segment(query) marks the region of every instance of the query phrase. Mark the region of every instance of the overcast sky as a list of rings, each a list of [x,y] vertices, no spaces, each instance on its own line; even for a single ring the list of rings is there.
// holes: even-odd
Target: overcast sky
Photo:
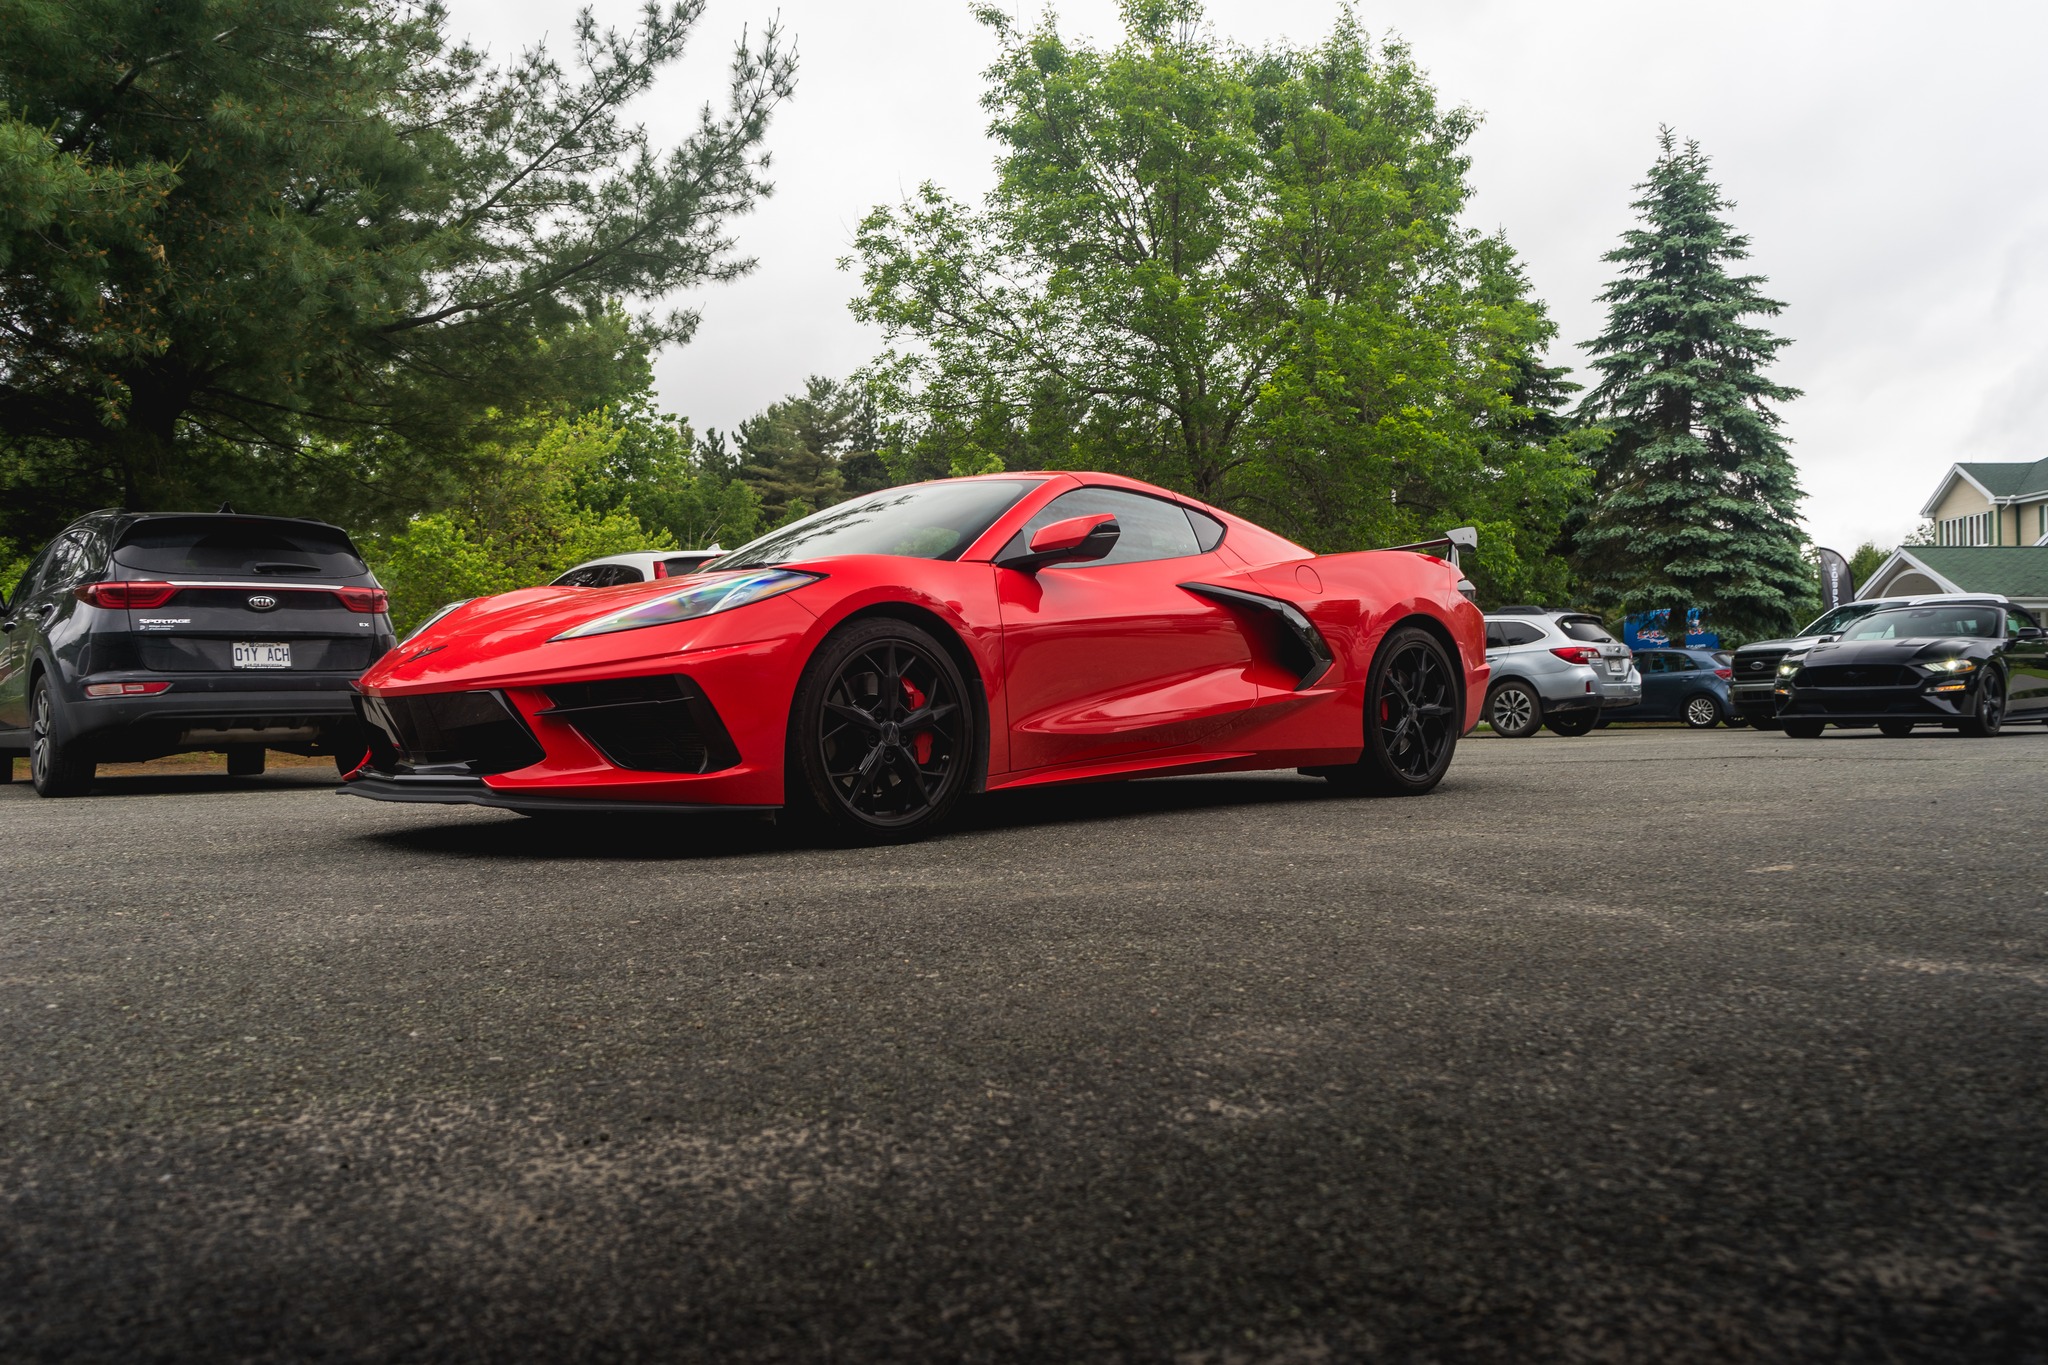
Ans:
[[[1652,161],[1660,122],[1703,144],[1783,313],[1776,326],[1793,341],[1776,376],[1806,393],[1784,409],[1814,539],[1847,551],[1866,538],[1889,546],[1910,530],[1941,472],[1954,460],[2048,457],[2048,269],[2040,255],[2048,236],[2048,90],[2039,55],[2048,48],[2048,4],[1737,3],[1701,7],[1579,0],[1401,0],[1355,7],[1370,31],[1403,36],[1444,97],[1483,115],[1473,146],[1473,226],[1506,231],[1561,329],[1554,361],[1575,365],[1603,319],[1593,300],[1610,270],[1599,259],[1629,222],[1632,190]],[[978,94],[993,45],[963,0],[779,0],[710,0],[693,51],[644,112],[651,128],[681,134],[703,98],[717,95],[732,40],[778,13],[802,53],[798,92],[770,131],[777,195],[738,227],[744,249],[761,263],[751,278],[704,292],[699,337],[658,360],[662,404],[704,426],[729,427],[818,373],[841,376],[868,360],[879,344],[845,309],[856,281],[836,268],[863,213],[929,178],[962,198],[980,198],[994,179]],[[452,27],[504,57],[539,38],[568,36],[576,6],[554,0],[450,0]],[[1337,12],[1336,0],[1209,0],[1218,33],[1246,43],[1319,40]],[[1113,0],[1064,0],[1054,5],[1065,31],[1112,42],[1120,32]],[[601,0],[599,18],[630,24],[636,0]]]

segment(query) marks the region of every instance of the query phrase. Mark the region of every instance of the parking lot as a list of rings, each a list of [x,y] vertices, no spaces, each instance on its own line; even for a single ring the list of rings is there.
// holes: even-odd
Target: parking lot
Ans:
[[[1466,742],[1439,793],[1417,801],[1344,800],[1294,775],[1181,779],[985,799],[961,833],[903,849],[794,848],[767,823],[615,819],[567,827],[494,812],[339,800],[317,767],[241,782],[208,776],[117,779],[89,800],[39,801],[19,781],[0,795],[0,1357],[9,1360],[1183,1360],[2048,1360],[2048,734],[2030,726],[1991,740],[1639,730]]]

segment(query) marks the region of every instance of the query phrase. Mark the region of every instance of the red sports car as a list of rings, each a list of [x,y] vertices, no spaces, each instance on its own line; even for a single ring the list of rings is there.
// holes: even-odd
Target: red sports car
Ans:
[[[610,588],[539,587],[472,601],[447,612],[386,656],[360,679],[358,705],[373,742],[344,792],[392,801],[476,803],[527,812],[634,810],[782,810],[845,838],[879,841],[918,837],[940,826],[968,792],[1177,773],[1298,767],[1356,791],[1413,796],[1434,789],[1479,713],[1487,678],[1483,623],[1452,561],[1403,550],[1319,556],[1239,517],[1140,482],[1099,473],[999,474],[897,487],[839,504],[754,540],[692,576]]]

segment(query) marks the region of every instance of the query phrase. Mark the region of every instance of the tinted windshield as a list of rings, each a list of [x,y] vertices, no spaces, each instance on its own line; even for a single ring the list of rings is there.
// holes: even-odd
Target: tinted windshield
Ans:
[[[1836,633],[1850,623],[1863,617],[1878,609],[1874,603],[1850,603],[1836,608],[1826,613],[1799,632],[1800,637]]]
[[[312,523],[216,516],[158,518],[137,523],[125,533],[113,556],[117,563],[129,568],[158,574],[350,576],[368,572],[347,536],[334,528]]]
[[[2004,633],[2004,612],[2002,608],[1991,606],[1941,605],[1879,611],[1850,625],[1841,635],[1843,641],[1953,637],[2001,637]]]
[[[994,479],[920,484],[885,490],[825,509],[762,537],[716,560],[716,570],[751,568],[829,556],[873,554],[944,560],[956,558],[1039,481]]]

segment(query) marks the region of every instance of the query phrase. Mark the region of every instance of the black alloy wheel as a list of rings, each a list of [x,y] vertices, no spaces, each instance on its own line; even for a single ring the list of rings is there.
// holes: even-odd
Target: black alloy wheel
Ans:
[[[1712,728],[1721,721],[1720,708],[1714,697],[1706,693],[1699,693],[1688,698],[1682,710],[1682,719],[1689,728],[1702,729]]]
[[[1552,717],[1544,722],[1545,727],[1561,737],[1579,737],[1590,733],[1598,723],[1598,716],[1594,713],[1577,713]]]
[[[1883,720],[1878,723],[1878,728],[1885,737],[1892,738],[1903,738],[1909,736],[1914,728],[1914,723],[1909,720]]]
[[[1826,722],[1817,720],[1795,719],[1787,719],[1780,722],[1780,727],[1786,735],[1796,738],[1819,738],[1823,732]]]
[[[812,815],[836,836],[869,843],[900,842],[925,836],[943,824],[968,788],[976,745],[970,698],[960,670],[949,653],[928,632],[904,621],[877,618],[859,622],[828,639],[811,661],[798,688],[791,717],[789,795],[792,813]],[[805,792],[810,798],[808,812],[796,809]]]
[[[1509,681],[1495,685],[1488,693],[1484,707],[1484,717],[1496,735],[1507,738],[1521,738],[1533,735],[1542,725],[1542,710],[1539,698],[1528,685],[1519,681]]]
[[[31,701],[30,779],[38,796],[49,798],[81,796],[87,793],[95,776],[96,765],[76,757],[76,746],[67,739],[60,706],[49,678],[45,675],[36,678]]]
[[[1316,771],[1344,789],[1363,794],[1406,796],[1423,795],[1437,787],[1450,763],[1462,728],[1461,682],[1443,645],[1426,630],[1412,627],[1395,630],[1380,647],[1367,682],[1364,749],[1356,765]]]
[[[2003,676],[1996,667],[1987,667],[1978,681],[1974,706],[1970,715],[1963,720],[1959,728],[1963,735],[1971,737],[1990,737],[1998,734],[2002,725],[2005,709],[2005,689]]]

